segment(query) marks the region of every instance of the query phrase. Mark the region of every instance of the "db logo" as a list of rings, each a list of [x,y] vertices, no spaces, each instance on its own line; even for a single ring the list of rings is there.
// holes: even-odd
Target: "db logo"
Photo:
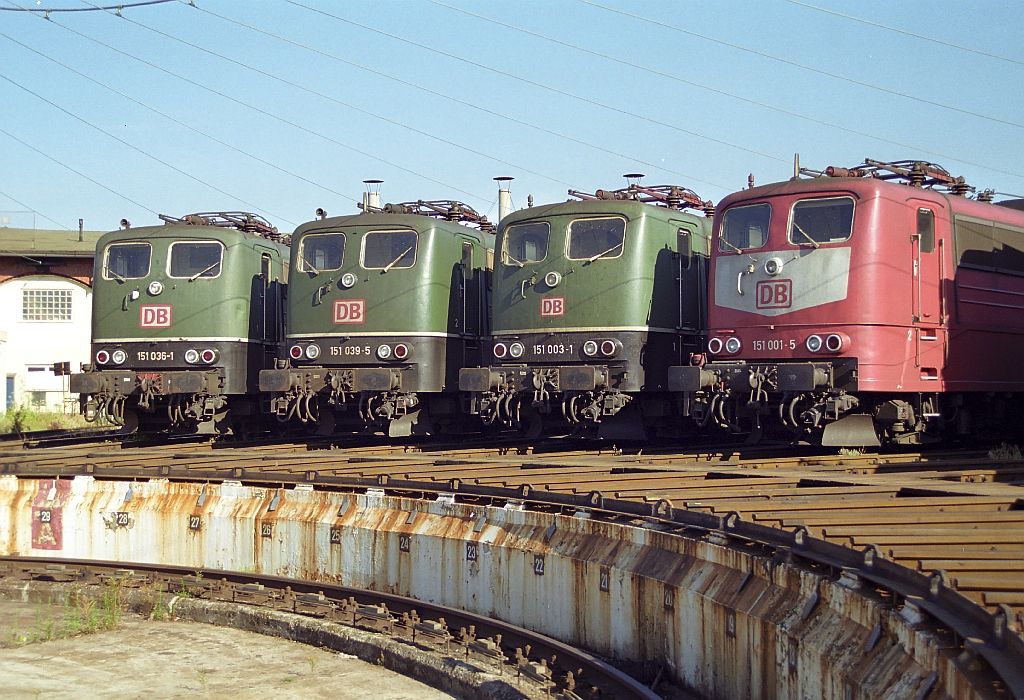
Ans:
[[[365,301],[361,299],[356,300],[335,300],[333,310],[333,324],[360,324],[364,323],[365,317]]]
[[[540,300],[540,317],[559,317],[564,316],[565,306],[565,297],[542,297]]]
[[[172,305],[142,305],[140,308],[140,328],[169,328],[172,324]]]
[[[792,280],[784,279],[778,280],[759,281],[756,286],[756,308],[761,309],[790,308],[792,304]]]

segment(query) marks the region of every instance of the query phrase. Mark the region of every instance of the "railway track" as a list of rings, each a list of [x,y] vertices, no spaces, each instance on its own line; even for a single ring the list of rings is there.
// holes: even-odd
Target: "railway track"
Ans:
[[[933,451],[910,454],[856,455],[792,454],[792,450],[711,445],[697,449],[649,448],[628,450],[569,440],[558,443],[477,445],[391,444],[369,441],[340,448],[322,442],[251,445],[225,449],[218,443],[172,443],[142,447],[119,443],[0,449],[0,473],[25,477],[70,477],[86,474],[98,479],[233,482],[282,488],[310,485],[319,490],[378,492],[423,498],[450,496],[465,502],[500,505],[513,498],[535,509],[621,520],[649,521],[679,532],[696,532],[789,553],[837,572],[849,571],[874,584],[896,603],[912,600],[953,631],[954,637],[980,648],[1015,693],[1024,692],[1024,640],[1021,636],[1024,608],[1024,461],[983,451]]]
[[[629,453],[567,440],[556,453],[547,442],[537,451],[521,445],[454,447],[373,443],[334,450],[327,443],[280,444],[224,449],[215,443],[172,443],[142,447],[120,442],[47,448],[0,448],[0,473],[28,476],[71,476],[87,473],[99,478],[200,480],[238,480],[285,485],[314,482],[324,487],[364,489],[401,481],[421,483],[441,492],[456,486],[527,490],[531,493],[577,496],[598,492],[605,498],[647,504],[668,504],[674,509],[716,515],[737,514],[741,519],[789,531],[799,527],[824,540],[859,550],[872,545],[886,558],[923,573],[937,572],[951,587],[993,613],[1001,605],[1009,606],[1016,627],[1024,610],[1024,460],[992,458],[983,451],[946,451],[885,455],[788,455],[765,448],[714,447],[683,453]]]
[[[43,563],[36,559],[0,558],[0,583],[33,581],[74,584],[79,591],[88,586],[114,585],[120,590],[140,589],[157,596],[163,591],[195,599],[246,605],[299,614],[387,636],[447,657],[463,660],[533,689],[531,695],[549,696],[554,693],[564,698],[603,697],[643,700],[656,700],[659,696],[627,674],[592,655],[535,632],[456,609],[381,592],[291,578],[226,571],[196,571],[180,567],[134,563],[83,561],[56,558]]]

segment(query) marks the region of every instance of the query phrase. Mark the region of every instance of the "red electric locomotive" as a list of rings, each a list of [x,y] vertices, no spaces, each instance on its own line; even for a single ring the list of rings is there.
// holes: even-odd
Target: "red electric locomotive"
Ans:
[[[967,197],[974,189],[936,165],[911,161],[884,163],[869,160],[856,169],[799,170],[791,181],[750,188],[724,198],[716,212],[712,248],[708,356],[671,370],[670,388],[694,398],[693,413],[703,424],[714,423],[759,437],[764,426],[782,426],[803,439],[821,439],[824,445],[920,444],[951,434],[972,435],[1019,429],[1024,407],[1024,219],[1019,199],[992,205],[990,191]]]

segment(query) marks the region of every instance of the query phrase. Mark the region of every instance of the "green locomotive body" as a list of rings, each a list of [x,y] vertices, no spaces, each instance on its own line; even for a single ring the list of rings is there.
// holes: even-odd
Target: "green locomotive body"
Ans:
[[[471,393],[470,410],[490,422],[497,420],[533,433],[557,415],[573,426],[599,425],[602,437],[643,438],[643,424],[651,425],[686,410],[668,393],[668,368],[701,353],[706,332],[706,274],[711,220],[680,210],[688,205],[714,210],[688,190],[667,186],[647,188],[633,186],[624,190],[587,195],[569,191],[583,200],[530,208],[513,213],[501,222],[500,244],[494,272],[492,365],[461,371],[459,388]]]
[[[461,367],[477,365],[488,328],[487,302],[493,246],[492,226],[469,207],[455,202],[420,202],[392,205],[350,216],[321,219],[301,225],[293,236],[292,272],[288,306],[287,354],[290,366],[260,372],[260,389],[272,395],[271,406],[280,421],[305,423],[309,429],[328,435],[336,429],[382,430],[393,436],[431,433],[459,419],[458,374]],[[477,223],[477,229],[458,222]]]
[[[164,216],[164,226],[127,228],[105,234],[98,242],[95,261],[92,326],[93,363],[71,377],[71,391],[80,394],[83,412],[89,420],[101,415],[132,430],[140,424],[147,429],[171,428],[204,432],[227,432],[232,425],[252,427],[252,420],[231,420],[259,414],[258,372],[275,365],[281,342],[289,250],[273,227],[255,215],[239,213],[189,215],[180,219]]]

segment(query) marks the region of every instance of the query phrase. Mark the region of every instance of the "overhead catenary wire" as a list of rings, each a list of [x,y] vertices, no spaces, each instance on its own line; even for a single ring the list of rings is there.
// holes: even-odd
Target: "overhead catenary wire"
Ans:
[[[18,200],[12,196],[1,190],[0,191],[0,195],[12,201],[44,219],[45,219],[57,225],[66,230],[71,230],[69,227],[42,213],[28,205]]]
[[[147,211],[158,217],[158,212],[111,188],[103,184],[91,177],[68,165],[62,161],[46,153],[17,137],[0,127],[0,132],[31,150],[88,181],[146,211]]]
[[[280,116],[236,98],[120,49],[51,19],[49,23],[106,48],[204,90],[275,120],[339,146],[346,149],[439,185],[461,193],[482,201],[487,201],[487,198],[458,188],[413,170],[379,157]],[[291,223],[282,217],[285,222]]]
[[[114,10],[118,12],[124,9],[163,4],[177,1],[175,0],[147,0],[147,1],[103,7],[73,8],[44,8],[0,7],[0,10],[39,13],[46,15],[53,13],[64,13],[87,12],[102,10]]]
[[[525,121],[453,96],[383,72],[288,38],[211,11],[211,10],[177,0],[187,6],[225,21],[322,56],[415,89],[495,117],[598,151],[615,156],[636,165],[642,165],[718,188],[728,192],[733,188],[668,168],[661,164],[650,162],[544,127]]]
[[[867,25],[883,29],[929,42],[1014,64],[1024,66],[1024,61],[1011,58],[934,38],[868,20],[795,0],[786,0],[793,4]]]
[[[315,96],[429,138],[464,151],[548,180],[571,188],[573,184],[484,152],[457,143],[415,127],[373,112],[364,108],[343,101],[331,96],[225,55],[198,45],[181,38],[129,18],[123,17],[130,23],[202,52]]]
[[[111,92],[177,124],[264,165],[353,202],[359,201],[343,193],[272,163],[222,140],[126,94],[104,83],[5,34],[0,31],[0,36],[22,47]]]
[[[912,95],[803,64],[689,30],[633,13],[603,5],[592,0],[578,0],[584,4],[638,20],[745,52],[808,71],[909,100],[970,116],[1017,128],[1024,129],[1024,124],[995,117]]]
[[[526,29],[436,0],[424,0],[432,4],[540,39],[613,62],[710,92],[728,97],[776,112],[891,145],[994,172],[1019,178],[1024,178],[1024,174],[998,169],[950,155],[934,151],[858,130],[746,97],[638,64]]]
[[[788,159],[780,157],[675,125],[620,108],[542,83],[453,54],[334,14],[293,0],[283,0],[285,2],[334,19],[393,39],[514,80],[592,105],[608,110],[732,148],[780,162],[789,163]]]
[[[242,203],[256,211],[264,213],[294,226],[298,225],[285,218],[218,187],[172,164],[125,140],[94,124],[1,73],[0,78],[30,94],[76,120],[150,159],[194,181],[230,198]]]

